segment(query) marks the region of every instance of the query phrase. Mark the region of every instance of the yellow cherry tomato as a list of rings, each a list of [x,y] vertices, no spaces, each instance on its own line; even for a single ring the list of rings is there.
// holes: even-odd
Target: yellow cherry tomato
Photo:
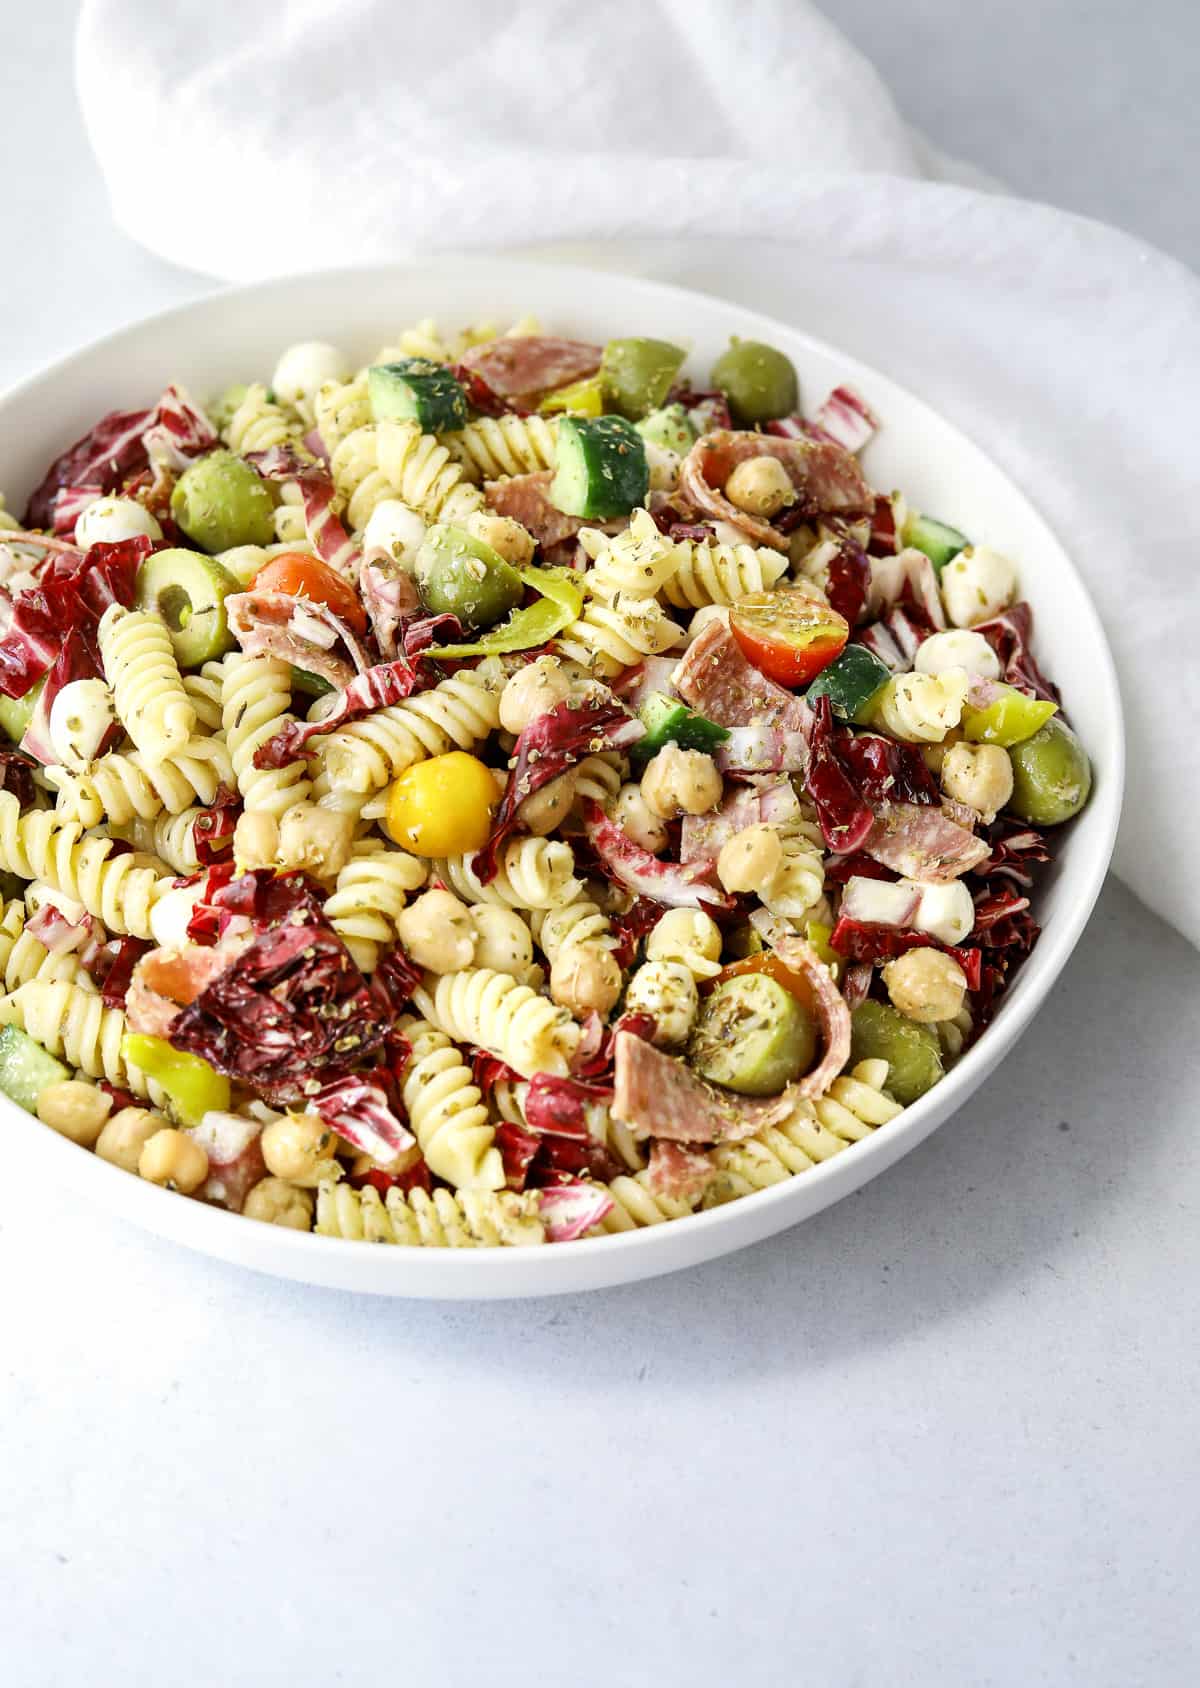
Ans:
[[[419,856],[438,858],[481,850],[489,835],[492,813],[498,801],[497,783],[487,766],[466,752],[456,751],[419,762],[402,774],[390,788],[387,804],[387,828],[394,841],[404,849]]]

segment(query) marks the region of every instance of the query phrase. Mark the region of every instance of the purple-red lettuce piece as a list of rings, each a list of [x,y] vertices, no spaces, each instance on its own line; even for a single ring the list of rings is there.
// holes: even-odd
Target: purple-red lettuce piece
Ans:
[[[1018,601],[998,616],[975,626],[973,630],[985,638],[997,654],[1004,678],[1008,683],[1043,700],[1061,703],[1061,695],[1058,689],[1041,671],[1032,653],[1033,612],[1027,601]]]
[[[302,755],[311,739],[330,732],[373,711],[399,702],[408,697],[424,683],[423,671],[404,656],[392,662],[377,665],[358,675],[336,695],[331,709],[317,722],[289,720],[283,728],[255,750],[253,762],[256,769],[282,768]]]
[[[587,799],[582,806],[586,834],[604,872],[611,878],[662,906],[718,909],[728,911],[735,906],[734,900],[712,883],[716,859],[694,861],[684,865],[659,859],[634,841],[617,822],[608,817],[598,801]]]
[[[862,546],[847,533],[841,537],[837,550],[828,563],[828,577],[827,596],[831,607],[853,627],[864,615],[869,597],[871,581],[870,561]]]
[[[382,953],[372,977],[377,994],[381,994],[393,1018],[398,1017],[408,1005],[422,978],[422,971],[398,942]],[[391,1033],[392,1042],[396,1041],[396,1034]]]
[[[917,747],[872,733],[854,733],[847,729],[838,729],[832,736],[832,748],[841,766],[863,799],[871,805],[887,801],[903,801],[918,804],[939,802],[940,792]]]
[[[543,1190],[540,1197],[541,1214],[550,1242],[564,1242],[576,1240],[600,1223],[614,1207],[613,1199],[601,1185],[585,1182],[572,1182]]]
[[[822,695],[815,702],[809,761],[805,782],[806,789],[813,802],[826,846],[835,853],[846,854],[860,849],[871,831],[875,817],[870,805],[865,801],[839,760],[830,699]]]
[[[981,980],[982,956],[979,947],[965,947],[944,945],[926,933],[911,929],[841,917],[838,921],[829,940],[831,947],[839,954],[852,961],[877,964],[896,957],[914,948],[933,948],[949,955],[958,962],[966,977],[968,990],[978,990]]]
[[[123,1009],[135,967],[153,946],[145,941],[131,936],[111,938],[102,944],[89,945],[81,954],[81,963],[99,989],[105,1007]]]
[[[7,791],[15,795],[22,810],[32,806],[35,800],[36,790],[33,773],[35,764],[18,750],[11,747],[0,747],[0,790]]]
[[[218,787],[213,802],[198,815],[191,829],[197,860],[201,867],[210,867],[227,860],[242,807],[240,795],[236,789],[223,785]]]
[[[89,944],[98,942],[103,929],[90,914],[82,909],[78,919],[73,920],[54,903],[47,901],[26,920],[23,930],[33,937],[50,953],[61,955],[86,949]]]
[[[334,510],[336,491],[329,468],[325,463],[308,461],[288,446],[274,446],[265,451],[246,454],[246,459],[263,478],[281,482],[295,480],[301,489],[307,535],[317,554],[347,580],[356,582],[361,558],[361,549],[350,537]]]
[[[995,879],[1010,880],[1026,891],[1034,885],[1037,869],[1053,860],[1045,835],[1023,822],[1001,815],[985,832],[992,852],[987,861],[982,864],[977,873],[978,880],[990,882]]]
[[[343,1138],[375,1161],[387,1161],[413,1146],[416,1140],[406,1123],[395,1113],[389,1093],[391,1075],[386,1068],[377,1071],[349,1074],[326,1085],[308,1101],[308,1107]]]
[[[86,553],[73,549],[56,549],[39,567],[36,584],[18,593],[11,606],[11,614],[0,643],[0,691],[12,698],[21,698],[53,665],[70,631],[77,630],[94,665],[92,673],[101,672],[96,632],[100,618],[111,603],[132,604],[137,570],[153,548],[149,537],[139,535],[128,540],[93,545]]]
[[[482,850],[473,858],[472,868],[484,884],[497,874],[499,845],[519,826],[519,810],[524,801],[591,753],[628,748],[644,735],[643,723],[631,716],[611,692],[599,689],[577,705],[562,703],[532,720],[518,737],[506,789],[497,810],[491,834]]]

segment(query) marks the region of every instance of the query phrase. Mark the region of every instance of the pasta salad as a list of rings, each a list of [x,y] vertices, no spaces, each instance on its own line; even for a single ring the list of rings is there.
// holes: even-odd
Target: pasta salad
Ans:
[[[1039,933],[1030,900],[1053,831],[1087,802],[1090,765],[1032,651],[1032,616],[1005,555],[866,480],[859,455],[880,426],[862,396],[844,385],[807,411],[792,362],[775,347],[734,338],[697,388],[680,346],[640,337],[596,345],[544,333],[535,321],[444,336],[427,320],[357,369],[329,343],[287,347],[270,376],[197,402],[174,385],[148,410],[110,413],[52,463],[20,521],[0,507],[0,986],[0,1091],[76,1144],[140,1178],[264,1223],[397,1245],[508,1246],[566,1242],[675,1220],[796,1176],[880,1130],[939,1081],[982,1028]]]

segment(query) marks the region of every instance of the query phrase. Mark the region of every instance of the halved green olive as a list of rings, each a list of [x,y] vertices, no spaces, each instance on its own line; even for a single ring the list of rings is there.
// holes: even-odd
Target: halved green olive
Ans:
[[[224,603],[225,598],[242,590],[237,579],[214,558],[184,548],[170,548],[152,554],[140,566],[136,581],[138,607],[156,613],[167,626],[179,666],[191,669],[218,657],[233,646]]]

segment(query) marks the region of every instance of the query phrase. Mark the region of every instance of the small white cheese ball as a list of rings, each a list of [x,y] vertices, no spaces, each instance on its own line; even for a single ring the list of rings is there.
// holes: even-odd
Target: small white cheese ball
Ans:
[[[298,409],[311,421],[311,402],[320,387],[329,382],[342,382],[349,379],[351,372],[348,360],[334,345],[322,342],[301,342],[288,347],[278,360],[270,386],[278,398]]]
[[[962,668],[969,676],[998,681],[1001,672],[999,658],[984,636],[966,628],[956,628],[934,634],[922,642],[913,661],[916,672],[936,675],[949,668]]]
[[[103,680],[95,677],[70,682],[61,688],[51,707],[48,724],[51,747],[59,764],[77,773],[82,773],[97,756],[116,719],[113,701],[108,687]]]
[[[206,886],[202,883],[194,886],[172,888],[161,894],[151,908],[149,919],[150,931],[155,943],[164,948],[182,948],[188,941],[188,926],[197,903],[204,895]]]
[[[920,889],[920,902],[912,924],[915,929],[926,933],[949,945],[959,945],[969,934],[974,924],[975,910],[970,891],[960,879],[943,884],[918,884],[912,881],[901,881],[910,889]]]
[[[698,989],[692,973],[682,963],[663,960],[648,960],[633,974],[626,992],[624,1008],[627,1013],[645,1013],[653,1017],[655,1026],[652,1042],[657,1046],[675,1047],[686,1042],[699,1009]]]
[[[649,490],[654,491],[673,491],[676,485],[682,460],[678,453],[653,441],[643,440],[649,473]]]
[[[425,538],[426,525],[418,513],[398,499],[385,499],[376,505],[368,520],[362,536],[364,558],[381,552],[410,573],[415,572],[417,554]]]
[[[1001,554],[987,547],[967,547],[945,566],[940,580],[942,598],[949,618],[956,627],[970,627],[997,615],[1011,603],[1016,595],[1018,583],[1015,566]]]
[[[77,519],[74,534],[76,544],[85,548],[100,542],[112,543],[143,535],[157,541],[163,538],[161,526],[152,513],[136,500],[118,496],[105,496],[95,500],[84,509]]]

